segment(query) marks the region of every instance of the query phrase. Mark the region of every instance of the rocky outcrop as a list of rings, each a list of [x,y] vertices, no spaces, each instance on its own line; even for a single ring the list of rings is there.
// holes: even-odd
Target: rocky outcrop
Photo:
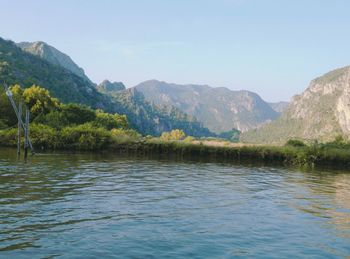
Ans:
[[[340,135],[350,136],[350,66],[337,69],[311,81],[310,85],[303,93],[294,97],[286,110],[278,120],[257,130],[248,132],[241,136],[242,140],[250,142],[282,142],[292,138],[299,138],[309,140],[332,140],[335,136]]]
[[[100,83],[97,87],[98,90],[102,92],[106,92],[108,93],[118,91],[124,90],[126,89],[125,85],[121,82],[113,82],[113,83],[108,80],[104,80],[104,81]]]
[[[60,66],[68,70],[86,80],[91,82],[89,78],[85,74],[84,70],[75,63],[67,54],[63,53],[55,48],[42,41],[35,42],[21,42],[16,44],[25,51],[32,54],[40,57],[46,60],[52,64]]]

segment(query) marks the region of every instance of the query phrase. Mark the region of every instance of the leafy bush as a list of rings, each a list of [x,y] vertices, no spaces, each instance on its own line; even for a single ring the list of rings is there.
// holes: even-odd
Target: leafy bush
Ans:
[[[324,148],[328,148],[349,149],[350,147],[350,143],[344,136],[340,135],[337,135],[334,140],[321,145]]]
[[[30,124],[30,138],[32,143],[35,147],[42,148],[56,148],[58,145],[58,134],[56,130],[46,125],[40,124]],[[13,146],[17,145],[17,128],[12,128],[14,129],[0,131],[0,144],[7,146]],[[24,144],[24,133],[22,130],[22,136],[21,140],[22,147]]]
[[[191,136],[186,136],[188,137],[185,137],[183,141],[189,143],[195,140],[195,138]]]
[[[303,141],[295,139],[291,139],[287,141],[285,145],[285,146],[300,147],[305,147],[307,146]]]
[[[136,138],[138,138],[142,136],[137,132],[135,130],[129,129],[112,129],[111,131],[112,135],[117,136],[126,136]]]
[[[123,129],[127,129],[128,127],[127,117],[124,115],[114,114],[110,114],[106,113],[101,110],[97,110],[96,113],[96,117],[93,124],[98,127],[102,127],[108,129],[108,130],[121,128]]]
[[[183,130],[176,129],[169,132],[163,132],[160,138],[162,140],[168,141],[175,140],[183,140],[186,136]]]
[[[6,146],[15,146],[17,142],[16,135],[17,137],[17,129],[13,128],[14,129],[4,130],[0,130],[0,141],[1,145]]]
[[[8,126],[4,120],[2,119],[0,119],[0,129],[4,129],[8,127]]]
[[[61,106],[62,112],[62,116],[65,121],[68,125],[78,125],[93,121],[96,119],[96,115],[95,111],[88,107],[84,105],[72,103],[71,104],[63,105]]]
[[[98,128],[94,127],[91,123],[82,124],[82,125],[66,127],[61,130],[60,135],[60,146],[63,148],[69,148],[81,150],[96,150],[109,147],[112,142],[112,137],[111,132],[103,128]]]
[[[58,132],[53,128],[49,126],[41,124],[31,124],[30,127],[30,138],[32,142],[33,145],[42,149],[46,148],[50,148],[54,149],[58,147],[59,145],[59,141],[58,143],[59,137]],[[24,138],[22,138],[22,141],[24,141]]]
[[[36,119],[35,118],[35,122],[43,124],[45,124],[56,129],[60,129],[68,125],[68,121],[64,117],[61,111],[55,110],[57,111],[52,111],[46,115],[40,116]]]

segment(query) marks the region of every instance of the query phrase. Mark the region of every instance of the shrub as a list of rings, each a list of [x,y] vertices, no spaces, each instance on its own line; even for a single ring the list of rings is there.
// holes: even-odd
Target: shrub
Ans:
[[[8,126],[3,119],[0,119],[0,129],[4,129],[8,127]]]
[[[40,124],[31,124],[29,134],[30,132],[30,138],[32,142],[32,143],[35,147],[44,148],[57,148],[58,146],[58,141],[59,137],[58,136],[58,132],[54,129],[53,128],[46,125]],[[24,140],[24,138],[21,139]]]
[[[169,141],[172,140],[183,140],[186,136],[183,130],[176,129],[169,132],[163,132],[161,136],[160,137],[161,140]]]
[[[17,142],[16,135],[17,137],[17,129],[15,128],[7,130],[1,130],[0,133],[0,141],[1,145],[6,146],[15,146]]]
[[[186,139],[185,137],[183,141],[189,143],[194,141],[195,139],[195,138],[191,136],[187,136]]]
[[[291,139],[287,141],[285,145],[285,146],[300,147],[305,147],[307,146],[303,141],[295,139]]]
[[[135,138],[141,137],[141,135],[137,132],[134,130],[130,129],[124,130],[126,129],[112,129],[111,131],[112,135],[117,136],[127,136]]]
[[[34,121],[36,122],[48,125],[49,126],[56,129],[60,129],[68,125],[68,122],[66,118],[64,117],[62,112],[60,111],[51,111],[51,112],[43,116],[41,116]]]
[[[93,121],[96,119],[96,115],[95,111],[88,107],[83,105],[70,103],[72,104],[63,105],[61,106],[62,110],[62,117],[67,125],[78,125]]]
[[[61,139],[59,144],[64,148],[70,148],[82,150],[95,150],[99,149],[106,148],[112,143],[112,137],[111,132],[103,128],[99,128],[93,127],[92,123],[87,123],[82,125],[67,127],[63,128],[60,134]]]
[[[96,113],[96,119],[95,119],[93,124],[98,127],[102,127],[108,129],[108,130],[121,128],[122,129],[126,129],[128,128],[128,124],[127,119],[125,115],[114,114],[110,114],[106,113],[101,110],[97,110]]]

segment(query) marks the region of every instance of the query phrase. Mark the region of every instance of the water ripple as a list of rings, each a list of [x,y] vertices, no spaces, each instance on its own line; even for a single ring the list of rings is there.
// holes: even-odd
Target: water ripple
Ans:
[[[134,157],[85,154],[49,154],[34,156],[27,164],[17,161],[13,152],[0,151],[0,257],[40,257],[47,258],[60,256],[67,257],[99,257],[174,258],[193,257],[198,258],[229,257],[279,258],[284,257],[303,258],[307,257],[342,258],[350,255],[350,174],[344,172],[314,171],[306,172],[282,168],[250,167],[239,165],[156,160]]]

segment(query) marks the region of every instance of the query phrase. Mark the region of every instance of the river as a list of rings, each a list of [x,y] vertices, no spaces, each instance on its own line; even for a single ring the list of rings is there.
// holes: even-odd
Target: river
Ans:
[[[0,258],[101,258],[111,257],[128,258],[288,258],[345,258],[350,256],[350,173],[342,171],[320,170],[304,170],[287,168],[159,159],[149,159],[135,156],[91,154],[40,154],[29,158],[29,162],[18,161],[14,149],[0,149]]]

